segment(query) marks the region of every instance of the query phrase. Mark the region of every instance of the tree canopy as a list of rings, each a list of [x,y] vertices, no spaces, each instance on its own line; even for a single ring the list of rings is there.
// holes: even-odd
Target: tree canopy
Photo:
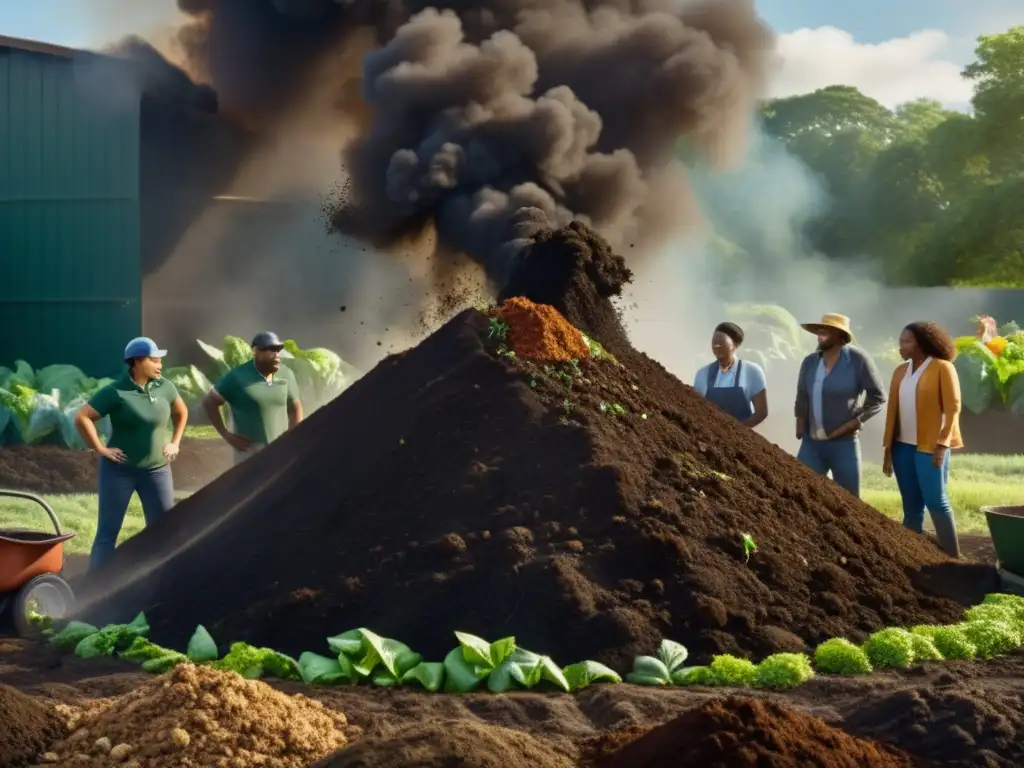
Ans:
[[[921,285],[1024,285],[1024,25],[978,39],[974,60],[962,73],[974,85],[971,113],[948,110],[938,102],[922,98],[890,109],[850,85],[833,85],[811,93],[774,100],[763,105],[761,117],[764,133],[780,142],[818,178],[827,194],[828,204],[807,223],[804,235],[813,249],[833,259],[878,258],[890,283]]]

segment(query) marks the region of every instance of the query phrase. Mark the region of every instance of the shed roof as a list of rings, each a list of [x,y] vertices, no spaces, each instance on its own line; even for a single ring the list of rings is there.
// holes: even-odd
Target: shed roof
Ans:
[[[73,58],[84,55],[97,55],[91,52],[38,41],[0,35],[0,48],[6,48],[65,58]]]

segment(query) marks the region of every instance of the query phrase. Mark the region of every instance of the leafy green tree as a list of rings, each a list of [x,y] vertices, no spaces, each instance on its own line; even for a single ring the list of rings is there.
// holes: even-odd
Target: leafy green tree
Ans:
[[[1024,172],[1024,26],[1016,26],[1001,34],[984,35],[979,38],[975,53],[976,59],[963,70],[964,76],[974,82],[975,92],[972,101],[995,169],[1002,174],[1014,174]]]

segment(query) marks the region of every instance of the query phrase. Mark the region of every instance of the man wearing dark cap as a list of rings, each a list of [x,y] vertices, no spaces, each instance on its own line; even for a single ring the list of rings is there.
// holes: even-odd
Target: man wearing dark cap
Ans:
[[[234,450],[236,464],[261,449],[302,420],[303,416],[296,379],[288,368],[281,365],[281,353],[284,347],[277,335],[271,332],[261,332],[252,339],[253,358],[225,374],[204,398],[203,405],[211,424]],[[232,416],[233,430],[227,430],[219,409],[225,404],[229,406]]]

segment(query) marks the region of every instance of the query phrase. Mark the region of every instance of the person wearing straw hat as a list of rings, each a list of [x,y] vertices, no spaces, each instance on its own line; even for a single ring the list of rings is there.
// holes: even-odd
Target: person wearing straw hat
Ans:
[[[797,458],[817,473],[831,476],[836,483],[859,498],[861,478],[861,455],[858,433],[863,424],[882,410],[886,400],[882,382],[874,362],[866,352],[853,344],[854,339],[848,316],[827,312],[818,323],[801,324],[803,328],[817,336],[817,350],[803,359],[798,379],[795,406],[796,436],[801,442]]]

